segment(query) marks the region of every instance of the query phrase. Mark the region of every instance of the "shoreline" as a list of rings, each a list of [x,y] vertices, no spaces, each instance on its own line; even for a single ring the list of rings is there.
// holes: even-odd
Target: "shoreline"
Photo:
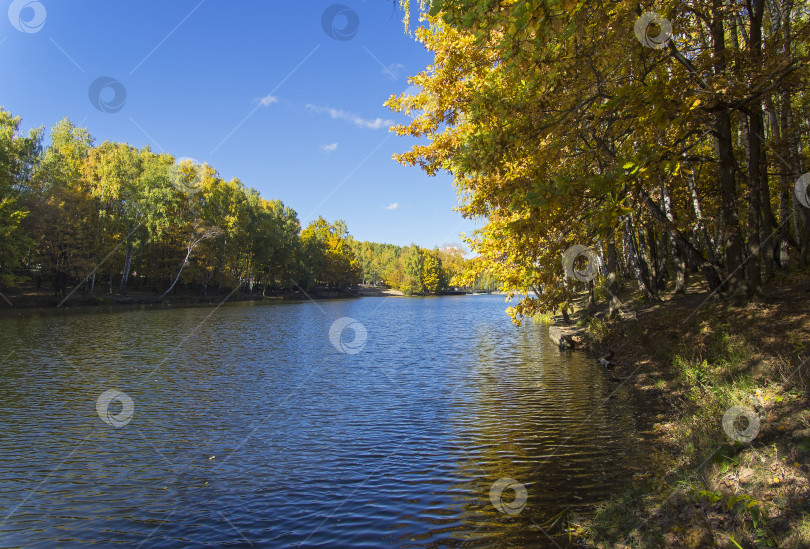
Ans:
[[[690,285],[686,296],[667,295],[663,303],[650,304],[631,291],[622,296],[626,306],[620,318],[608,320],[604,306],[588,312],[582,299],[568,326],[556,321],[548,323],[550,340],[564,349],[581,349],[596,359],[612,350],[615,354],[608,372],[615,387],[627,386],[651,402],[661,419],[654,424],[648,459],[639,465],[643,470],[628,489],[596,507],[590,516],[570,512],[564,527],[591,548],[664,547],[729,547],[750,546],[809,547],[810,543],[810,373],[807,343],[810,339],[810,285],[804,272],[777,276],[770,292],[755,302],[739,304],[709,299],[709,292],[699,284]],[[741,407],[760,417],[752,439],[732,438],[739,426],[725,424],[728,412]]]
[[[322,292],[307,296],[299,291],[273,295],[249,294],[235,293],[229,296],[231,292],[205,296],[187,294],[170,296],[160,300],[157,295],[134,292],[127,296],[114,294],[97,294],[92,297],[73,297],[60,304],[60,300],[52,296],[40,295],[7,295],[6,300],[0,300],[0,315],[16,311],[74,310],[97,308],[123,309],[137,307],[191,307],[229,303],[268,302],[290,302],[333,299],[345,299],[361,297],[360,293]]]
[[[115,294],[95,294],[91,297],[72,296],[62,304],[53,294],[40,291],[31,291],[15,293],[7,292],[0,292],[0,316],[19,311],[73,310],[99,308],[122,309],[137,307],[192,307],[219,304],[224,301],[228,303],[247,302],[293,302],[314,300],[349,299],[368,297],[427,297],[419,295],[409,296],[397,289],[360,285],[356,289],[334,290],[317,290],[309,292],[300,291],[277,293],[270,295],[235,293],[229,296],[229,292],[205,296],[197,294],[188,294],[170,295],[160,301],[157,293],[132,291],[126,296]],[[444,291],[436,297],[473,295],[465,292]]]

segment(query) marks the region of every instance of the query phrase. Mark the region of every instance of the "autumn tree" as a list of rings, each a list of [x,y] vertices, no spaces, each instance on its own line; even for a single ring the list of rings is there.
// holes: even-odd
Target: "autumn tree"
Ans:
[[[361,266],[352,249],[349,240],[349,234],[345,222],[339,220],[331,224],[320,216],[312,222],[301,232],[301,242],[307,258],[309,284],[335,289],[355,286],[362,281],[362,273]]]
[[[783,230],[792,214],[782,207],[777,221],[770,196],[785,196],[786,187],[803,172],[797,128],[806,126],[806,117],[793,116],[795,102],[806,101],[808,14],[791,3],[728,4],[714,1],[660,4],[657,14],[643,13],[634,2],[604,5],[536,0],[496,3],[480,0],[437,0],[420,5],[425,23],[414,34],[436,57],[429,69],[411,78],[419,93],[392,97],[387,104],[394,110],[412,113],[414,120],[393,130],[428,140],[397,157],[400,162],[419,166],[431,176],[443,169],[452,173],[462,202],[458,210],[465,216],[487,221],[468,241],[480,258],[474,268],[496,275],[506,290],[528,294],[512,311],[516,318],[535,311],[568,308],[575,292],[592,286],[566,276],[562,258],[576,244],[592,250],[602,274],[614,281],[622,264],[649,299],[655,300],[674,270],[700,269],[711,289],[737,296],[758,292],[762,249],[775,250],[773,227]],[[779,98],[788,115],[770,130],[760,123],[759,105],[774,104]],[[794,241],[806,242],[803,205],[799,205]],[[781,121],[792,141],[788,146],[775,140]],[[790,174],[778,180],[769,174],[766,165]],[[782,146],[785,155],[768,154]]]

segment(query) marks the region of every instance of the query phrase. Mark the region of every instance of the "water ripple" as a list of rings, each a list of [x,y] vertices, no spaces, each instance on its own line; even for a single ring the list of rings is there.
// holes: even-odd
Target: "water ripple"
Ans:
[[[513,327],[504,314],[501,298],[485,296],[429,299],[365,299],[314,304],[236,305],[222,307],[207,322],[208,308],[90,312],[70,315],[34,313],[0,319],[0,368],[4,382],[0,389],[0,541],[3,546],[66,547],[98,543],[149,547],[226,545],[236,547],[448,547],[553,546],[537,526],[564,508],[582,509],[609,496],[629,479],[639,434],[648,428],[649,414],[623,390],[607,401],[613,387],[602,370],[583,354],[562,354],[551,346],[542,326]],[[328,339],[330,325],[340,317],[356,318],[367,330],[369,339],[358,354],[341,354]],[[102,422],[96,410],[98,396],[112,387],[127,394],[135,405],[130,421],[118,429]],[[512,478],[526,488],[526,506],[515,516],[498,511],[489,498],[494,482]]]

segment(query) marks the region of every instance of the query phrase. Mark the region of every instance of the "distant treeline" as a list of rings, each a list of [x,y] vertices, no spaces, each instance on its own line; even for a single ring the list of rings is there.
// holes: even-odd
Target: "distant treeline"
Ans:
[[[127,294],[128,290],[149,291],[161,298],[180,290],[204,295],[234,291],[265,294],[304,290],[352,288],[365,281],[399,288],[409,294],[431,294],[444,290],[466,261],[460,250],[426,250],[414,245],[403,247],[354,241],[344,221],[329,222],[319,217],[302,230],[297,213],[278,200],[266,200],[236,179],[223,180],[213,168],[120,143],[106,141],[97,146],[88,131],[64,119],[51,128],[49,145],[43,146],[43,127],[22,135],[19,118],[0,108],[0,288],[8,289],[50,285],[58,298],[72,292],[85,298],[101,293]]]
[[[430,250],[413,245],[401,247],[395,245],[353,241],[352,246],[355,254],[361,264],[363,275],[363,282],[367,284],[379,284],[398,289],[408,295],[433,295],[448,289],[497,289],[498,284],[495,279],[485,274],[470,280],[465,280],[465,270],[469,270],[471,260],[466,258],[463,248],[452,246]]]

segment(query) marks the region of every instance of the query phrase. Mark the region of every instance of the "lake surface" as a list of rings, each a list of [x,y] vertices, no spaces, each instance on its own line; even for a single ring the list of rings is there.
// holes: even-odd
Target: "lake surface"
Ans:
[[[589,356],[557,351],[541,324],[511,325],[502,296],[457,296],[425,299],[384,298],[272,304],[239,303],[222,306],[52,313],[30,311],[0,318],[0,547],[68,547],[94,544],[151,547],[451,547],[556,546],[541,526],[563,508],[579,509],[609,497],[628,482],[651,414],[622,387],[609,399],[617,384]]]

